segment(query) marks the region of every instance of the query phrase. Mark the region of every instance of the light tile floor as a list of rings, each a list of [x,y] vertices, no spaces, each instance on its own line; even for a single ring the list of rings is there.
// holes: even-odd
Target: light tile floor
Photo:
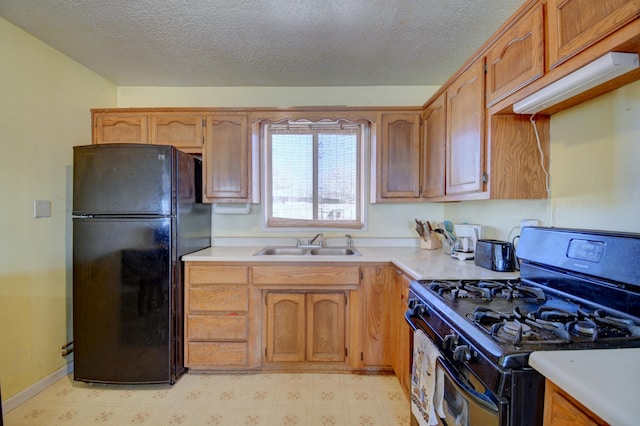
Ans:
[[[370,425],[393,426],[409,425],[410,410],[408,401],[397,379],[391,375],[326,374],[320,373],[290,374],[279,373],[228,375],[188,373],[174,385],[110,385],[88,384],[73,381],[71,376],[67,376],[4,416],[4,426],[83,425],[234,425],[273,425],[296,426]]]

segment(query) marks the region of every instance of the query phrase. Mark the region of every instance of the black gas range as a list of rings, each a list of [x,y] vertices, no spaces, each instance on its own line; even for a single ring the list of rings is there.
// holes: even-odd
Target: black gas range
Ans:
[[[445,381],[443,404],[445,417],[439,419],[440,424],[475,425],[542,425],[544,386],[544,378],[528,365],[530,352],[548,350],[574,350],[640,347],[640,234],[536,227],[522,229],[517,251],[521,276],[516,279],[478,280],[419,280],[411,283],[407,319],[414,329],[421,329],[438,348],[438,377]]]

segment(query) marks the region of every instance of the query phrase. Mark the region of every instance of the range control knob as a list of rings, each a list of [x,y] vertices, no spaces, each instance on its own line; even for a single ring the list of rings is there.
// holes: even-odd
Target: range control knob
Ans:
[[[466,345],[460,345],[455,347],[453,354],[453,359],[456,361],[470,361],[472,357],[471,355],[470,348]]]
[[[456,347],[458,340],[458,336],[452,331],[450,332],[452,333],[445,335],[442,345],[443,349],[451,349],[455,347]]]
[[[420,301],[415,299],[411,300],[409,300],[408,305],[408,309],[413,312],[412,313],[413,316],[423,316],[427,313],[427,309],[425,305]]]

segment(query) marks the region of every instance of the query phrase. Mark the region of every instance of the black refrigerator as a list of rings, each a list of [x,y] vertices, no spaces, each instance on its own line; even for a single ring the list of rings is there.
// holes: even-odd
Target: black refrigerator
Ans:
[[[183,340],[183,271],[180,256],[211,246],[211,207],[201,201],[202,168],[200,159],[169,146],[141,144],[106,144],[74,147],[73,172],[73,314],[74,380],[101,383],[174,383],[184,371]]]

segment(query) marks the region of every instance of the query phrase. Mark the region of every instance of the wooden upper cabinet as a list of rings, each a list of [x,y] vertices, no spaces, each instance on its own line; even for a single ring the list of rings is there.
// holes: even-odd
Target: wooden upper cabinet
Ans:
[[[118,143],[148,143],[148,114],[142,113],[130,113],[118,112],[114,113],[107,112],[103,113],[93,113],[93,144]]]
[[[164,145],[172,145],[183,151],[193,153],[201,153],[204,142],[203,131],[203,115],[194,113],[151,113],[149,118],[150,124],[150,143]]]
[[[446,164],[446,195],[479,192],[483,190],[484,157],[485,153],[485,106],[484,95],[485,91],[484,66],[484,61],[479,60],[462,73],[446,90],[447,102],[446,115],[447,119],[446,138],[447,159]]]
[[[251,154],[248,135],[248,119],[246,114],[215,114],[206,116],[206,131],[204,155],[204,200],[210,202],[245,202],[249,200],[250,192],[250,181],[249,176],[251,160]]]
[[[592,45],[640,16],[640,0],[547,0],[548,28],[547,41],[549,68],[553,68],[576,54]]]
[[[422,114],[422,168],[421,172],[422,190],[421,196],[425,198],[441,196],[445,195],[445,156],[446,134],[446,94],[443,93],[425,108]]]
[[[487,106],[491,105],[510,94],[544,74],[544,50],[543,35],[544,31],[543,18],[543,7],[540,3],[519,20],[501,37],[491,47],[486,53],[487,75]]]
[[[420,113],[388,114],[382,114],[382,131],[379,157],[379,181],[380,189],[379,193],[381,198],[416,198],[420,196],[419,174],[420,162]]]

